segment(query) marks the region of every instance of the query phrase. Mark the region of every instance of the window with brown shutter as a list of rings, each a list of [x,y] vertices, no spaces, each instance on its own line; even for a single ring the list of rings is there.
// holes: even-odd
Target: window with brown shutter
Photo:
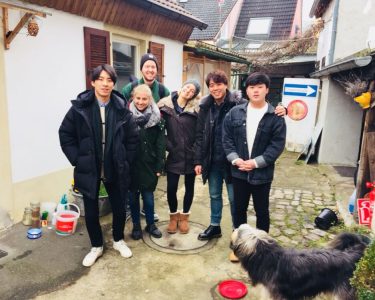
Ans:
[[[157,43],[153,42],[149,42],[149,52],[156,56],[156,57],[158,61],[158,81],[162,83],[163,83],[164,75],[164,45],[162,44]]]
[[[110,39],[109,32],[107,31],[86,27],[84,27],[84,45],[85,57],[86,79],[86,88],[89,89],[91,88],[91,71],[96,67],[102,64],[110,64]]]

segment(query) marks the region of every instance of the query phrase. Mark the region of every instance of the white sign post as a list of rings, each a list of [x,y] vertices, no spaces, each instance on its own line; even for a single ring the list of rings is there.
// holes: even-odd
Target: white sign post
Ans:
[[[320,79],[294,78],[285,78],[284,81],[282,102],[288,109],[288,114],[285,119],[287,126],[286,147],[288,151],[301,152],[306,144],[311,140],[316,120],[317,106],[318,92],[320,83]]]

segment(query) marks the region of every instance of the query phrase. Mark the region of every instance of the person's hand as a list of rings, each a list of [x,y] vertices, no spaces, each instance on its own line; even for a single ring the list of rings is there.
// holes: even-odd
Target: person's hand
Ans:
[[[275,109],[275,113],[276,115],[281,117],[286,115],[286,111],[287,111],[285,107],[279,104],[280,105],[277,105]]]
[[[194,169],[196,174],[197,175],[201,175],[202,173],[202,166],[200,165],[196,165]]]
[[[253,159],[249,159],[251,160],[242,161],[242,162],[239,166],[239,170],[242,171],[248,172],[254,169],[255,168],[256,168],[255,160]],[[236,163],[237,165],[237,162]]]
[[[233,165],[239,168],[243,163],[244,162],[243,159],[239,158],[236,158],[232,163]]]

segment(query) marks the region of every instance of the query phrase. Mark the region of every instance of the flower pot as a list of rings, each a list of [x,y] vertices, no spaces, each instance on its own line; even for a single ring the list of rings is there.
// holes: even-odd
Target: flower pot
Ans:
[[[323,208],[321,211],[321,212],[318,217],[315,218],[315,223],[317,227],[323,230],[328,230],[332,225],[336,225],[338,223],[338,219],[336,213],[330,209],[328,208]]]
[[[99,196],[98,200],[99,204],[99,216],[104,216],[111,212],[111,208],[108,196]],[[74,202],[80,209],[80,214],[81,216],[85,216],[85,212],[84,207],[83,198],[82,194],[76,192],[72,190],[71,193],[74,198],[73,204]]]

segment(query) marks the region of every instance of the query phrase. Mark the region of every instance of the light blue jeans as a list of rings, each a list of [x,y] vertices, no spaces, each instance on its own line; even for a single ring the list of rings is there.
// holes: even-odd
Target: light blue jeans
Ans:
[[[211,211],[211,217],[210,224],[215,226],[219,226],[221,222],[223,205],[223,199],[222,195],[223,191],[223,185],[224,181],[225,181],[230,205],[230,209],[232,222],[233,227],[233,217],[235,212],[234,207],[234,201],[233,184],[229,183],[225,180],[226,177],[226,172],[225,167],[221,168],[216,167],[212,167],[208,175],[208,183],[210,199]]]

